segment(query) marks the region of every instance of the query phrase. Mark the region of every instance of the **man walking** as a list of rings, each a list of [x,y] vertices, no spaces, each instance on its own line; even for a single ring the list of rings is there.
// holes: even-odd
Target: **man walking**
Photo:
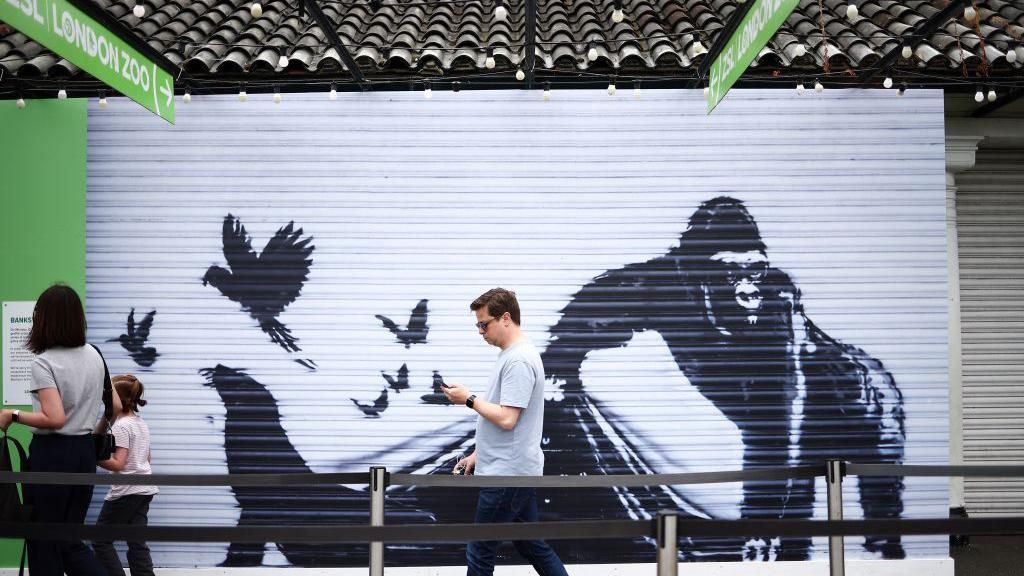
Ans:
[[[462,385],[454,384],[443,389],[451,403],[466,406],[478,413],[475,451],[456,464],[454,472],[481,475],[543,476],[544,457],[541,447],[544,410],[544,371],[540,355],[534,346],[522,333],[520,325],[520,309],[514,292],[499,287],[483,293],[469,305],[476,316],[476,327],[486,342],[501,349],[486,393],[479,398]],[[536,493],[534,488],[481,488],[475,517],[477,523],[533,522],[538,520]],[[513,542],[517,551],[529,561],[541,576],[567,576],[566,570],[556,553],[542,540]],[[500,541],[473,541],[467,547],[467,576],[488,576],[493,574],[496,554]]]

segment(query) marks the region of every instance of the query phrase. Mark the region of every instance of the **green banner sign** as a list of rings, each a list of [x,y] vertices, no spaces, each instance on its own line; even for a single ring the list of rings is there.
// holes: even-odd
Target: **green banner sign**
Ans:
[[[144,57],[127,43],[65,0],[0,0],[0,19],[71,62],[118,92],[130,98],[169,122],[174,124],[174,77]]]
[[[709,90],[707,101],[707,113],[710,114],[768,41],[798,4],[798,0],[756,0],[711,66]]]

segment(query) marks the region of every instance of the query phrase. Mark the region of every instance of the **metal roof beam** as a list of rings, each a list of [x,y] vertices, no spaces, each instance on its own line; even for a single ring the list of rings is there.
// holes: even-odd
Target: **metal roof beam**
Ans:
[[[903,46],[916,41],[922,41],[925,37],[936,30],[949,19],[958,17],[964,10],[970,0],[954,0],[939,12],[901,36],[899,44],[887,52],[867,73],[861,80],[861,87],[869,84],[880,72],[891,68],[899,56]]]
[[[536,57],[536,39],[537,17],[537,0],[525,0],[526,10],[525,36],[524,51],[524,71],[526,75],[526,89],[532,89],[534,81],[534,72]]]
[[[90,0],[68,0],[72,5],[99,23],[133,48],[171,75],[176,78],[175,83],[179,80],[188,81],[188,74],[180,67],[168,59],[164,54],[142,39],[131,29],[118,20],[97,3]]]
[[[716,36],[714,42],[706,54],[690,87],[695,88],[699,87],[702,79],[706,78],[713,62],[724,48],[727,43],[755,2],[751,0],[738,5],[732,16],[724,28],[721,29]]]
[[[364,90],[369,89],[369,85],[358,66],[351,55],[341,41],[337,33],[336,27],[322,10],[316,0],[300,0],[313,16],[317,22],[318,26],[323,30],[328,39],[336,50],[352,77],[360,86]]]

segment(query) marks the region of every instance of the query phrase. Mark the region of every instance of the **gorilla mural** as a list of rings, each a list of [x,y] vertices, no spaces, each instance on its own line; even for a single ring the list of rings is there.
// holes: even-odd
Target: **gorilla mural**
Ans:
[[[660,257],[604,273],[578,291],[562,311],[543,356],[546,373],[561,387],[560,399],[546,403],[546,474],[613,474],[663,472],[650,463],[651,456],[636,445],[614,414],[587,390],[580,371],[588,353],[624,346],[643,331],[656,331],[663,338],[682,374],[715,408],[738,428],[743,446],[743,468],[819,464],[830,458],[891,463],[902,462],[905,436],[902,396],[889,371],[864,351],[831,338],[806,317],[797,286],[785,272],[772,266],[756,223],[741,201],[723,196],[703,203],[694,213],[677,247]],[[744,482],[739,515],[744,518],[811,518],[816,490],[812,480]],[[695,539],[685,543],[685,558],[724,560],[759,559],[799,560],[809,558],[811,539],[753,536],[743,541]],[[631,517],[651,517],[658,509],[677,508],[684,503],[676,490],[654,487],[646,489],[617,489],[587,496],[591,510],[626,510]],[[896,518],[902,514],[902,477],[861,478],[860,503],[867,518]],[[889,559],[905,556],[899,537],[868,537],[863,546]],[[554,494],[545,509],[554,516],[580,494]]]

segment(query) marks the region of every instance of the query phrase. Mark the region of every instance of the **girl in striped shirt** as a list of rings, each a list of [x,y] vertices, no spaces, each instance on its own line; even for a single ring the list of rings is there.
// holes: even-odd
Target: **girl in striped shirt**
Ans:
[[[143,398],[144,386],[134,375],[119,375],[112,378],[112,384],[121,401],[122,408],[111,428],[115,441],[115,451],[110,459],[97,463],[101,467],[115,473],[126,474],[151,474],[150,434],[148,426],[138,413],[139,409],[147,404]],[[147,525],[149,505],[153,497],[158,491],[157,486],[135,485],[112,485],[106,497],[97,521],[97,525]],[[150,551],[146,543],[129,541],[127,555],[131,576],[153,576],[153,567]],[[94,542],[94,551],[110,576],[124,576],[124,569],[111,542]]]

